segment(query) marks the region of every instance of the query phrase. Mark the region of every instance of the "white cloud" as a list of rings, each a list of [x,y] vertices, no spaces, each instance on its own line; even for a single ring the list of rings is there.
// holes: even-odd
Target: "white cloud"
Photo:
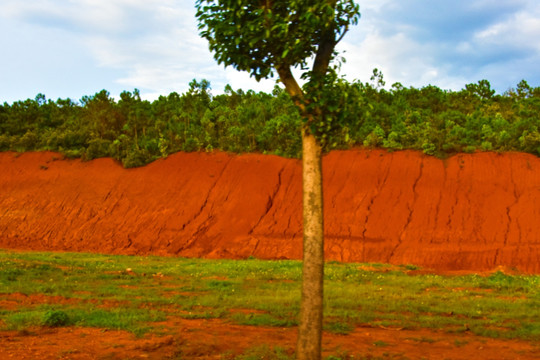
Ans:
[[[0,8],[6,17],[16,18],[48,27],[59,27],[71,31],[80,31],[95,34],[105,34],[109,35],[120,34],[128,35],[131,33],[150,32],[160,25],[161,16],[167,8],[172,14],[174,10],[174,2],[167,0],[158,0],[150,2],[139,0],[73,0],[69,1],[49,0],[28,0],[23,2],[15,0],[4,0],[5,2]],[[180,15],[177,11],[174,15]]]
[[[340,48],[346,50],[347,63],[343,68],[349,79],[368,81],[374,67],[382,71],[388,86],[395,82],[400,82],[404,85],[420,87],[431,84],[447,89],[461,90],[465,84],[487,78],[502,92],[523,78],[528,78],[533,82],[540,83],[540,72],[531,65],[540,61],[538,34],[540,34],[540,4],[534,0],[501,1],[496,4],[488,0],[458,1],[451,4],[436,2],[427,3],[416,0],[378,2],[367,2],[359,24],[345,39]]]
[[[53,64],[60,58],[73,69],[80,62],[82,67],[73,82],[86,83],[86,90],[98,81],[112,93],[125,89],[139,88],[143,96],[165,95],[172,91],[184,92],[193,78],[211,80],[214,93],[220,93],[227,82],[236,88],[272,91],[275,79],[258,83],[247,74],[217,64],[208,50],[207,42],[198,35],[193,1],[175,0],[2,0],[0,7],[1,28],[6,34],[0,34],[0,43],[11,47],[0,62],[0,66],[18,70],[20,75],[0,77],[0,86],[14,88],[14,78],[33,75],[26,82],[31,83],[64,76],[62,64]],[[540,86],[540,43],[537,39],[540,32],[540,5],[537,0],[502,0],[496,3],[486,0],[457,0],[453,3],[412,0],[367,0],[360,2],[361,18],[358,26],[352,28],[338,48],[346,51],[347,62],[342,69],[349,80],[369,81],[373,67],[383,71],[388,86],[395,82],[418,87],[433,84],[443,88],[460,89],[467,83],[487,78],[502,92],[525,77],[533,85]],[[78,84],[66,87],[65,82],[48,85],[63,97],[74,96],[69,91]],[[31,69],[44,69],[46,64],[51,72],[45,76]],[[40,36],[48,36],[47,43],[55,46],[40,45]],[[11,63],[17,56],[25,58],[16,65]],[[10,37],[22,39],[18,45]],[[64,90],[54,87],[62,85]]]
[[[258,82],[246,72],[240,72],[230,68],[225,69],[226,77],[226,81],[216,85],[220,86],[215,93],[219,93],[227,83],[230,84],[233,89],[255,89],[258,91],[263,91],[269,93],[271,93],[276,83],[276,79],[264,79]]]
[[[464,79],[456,76],[451,76],[444,64],[437,64],[430,52],[431,45],[418,43],[404,33],[400,33],[386,37],[373,30],[361,43],[356,45],[345,42],[342,47],[346,51],[345,55],[347,62],[342,67],[349,80],[359,80],[363,82],[369,82],[373,69],[378,68],[383,74],[388,88],[394,83],[399,82],[406,86],[422,87],[429,84],[433,84],[445,89],[454,89],[462,87]]]
[[[63,31],[79,33],[79,40],[93,56],[97,68],[117,69],[121,76],[113,81],[121,86],[144,88],[150,93],[156,93],[185,90],[193,78],[213,78],[216,73],[223,72],[215,63],[207,48],[207,43],[198,36],[193,3],[164,0],[158,0],[150,2],[141,0],[81,0],[65,2],[50,0],[20,2],[7,0],[2,6],[6,16],[17,18],[21,21],[36,24],[45,28],[57,28]]]
[[[475,42],[512,48],[519,47],[530,48],[540,52],[540,42],[538,38],[540,33],[540,5],[536,8],[530,9],[518,12],[508,19],[483,29],[475,34],[474,38]]]

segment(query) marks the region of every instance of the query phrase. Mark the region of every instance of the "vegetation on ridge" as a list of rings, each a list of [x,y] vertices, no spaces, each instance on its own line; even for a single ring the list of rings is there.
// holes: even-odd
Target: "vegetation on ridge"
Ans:
[[[250,91],[234,90],[227,85],[224,94],[212,96],[210,82],[193,80],[188,91],[182,95],[174,92],[151,102],[141,99],[138,90],[122,92],[117,101],[104,90],[92,96],[85,96],[78,102],[68,99],[51,100],[39,93],[36,98],[0,105],[0,151],[18,151],[49,150],[62,152],[68,157],[80,157],[86,160],[102,157],[111,157],[122,162],[125,167],[140,166],[179,151],[210,151],[214,149],[238,153],[247,152],[269,153],[289,157],[299,157],[301,150],[300,132],[301,120],[290,98],[283,89],[276,86],[272,94]],[[346,126],[335,130],[328,141],[328,149],[346,149],[356,146],[381,147],[391,150],[412,149],[431,155],[442,157],[459,152],[490,151],[517,151],[540,155],[540,87],[532,87],[525,81],[501,95],[495,93],[487,80],[465,86],[461,91],[450,91],[431,86],[420,88],[407,88],[398,83],[385,90],[382,74],[375,69],[370,83],[338,81],[338,90],[346,94],[339,106]]]

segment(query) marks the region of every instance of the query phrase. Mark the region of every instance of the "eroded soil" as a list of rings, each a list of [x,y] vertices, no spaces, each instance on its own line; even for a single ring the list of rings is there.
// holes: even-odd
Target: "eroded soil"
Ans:
[[[148,254],[216,258],[300,259],[302,254],[301,211],[301,164],[296,160],[258,154],[234,155],[223,153],[178,153],[141,168],[125,169],[110,159],[98,159],[93,161],[63,160],[61,155],[47,152],[16,154],[7,152],[0,155],[0,247],[16,249],[76,251],[122,254]],[[388,153],[383,150],[333,151],[324,158],[326,259],[350,262],[377,262],[397,264],[413,264],[439,271],[483,271],[502,266],[528,273],[540,273],[540,158],[529,154],[511,153],[500,154],[492,153],[462,154],[443,160],[410,151]]]

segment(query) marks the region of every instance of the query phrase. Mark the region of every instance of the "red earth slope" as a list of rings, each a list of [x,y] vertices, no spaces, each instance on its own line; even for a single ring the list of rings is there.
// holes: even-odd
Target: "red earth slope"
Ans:
[[[233,155],[222,153],[179,153],[141,168],[125,169],[110,159],[100,159],[88,162],[76,160],[60,160],[61,155],[46,152],[18,154],[0,152],[0,247],[21,249],[83,251],[122,254],[150,254],[216,258],[242,258],[250,256],[267,259],[300,259],[302,251],[301,212],[301,166],[299,161],[264,155]],[[489,270],[498,266],[513,267],[527,273],[540,273],[540,157],[516,153],[500,154],[490,153],[464,154],[441,160],[410,151],[390,153],[377,150],[332,151],[324,160],[326,259],[350,262],[384,262],[398,264],[414,264],[437,270]]]

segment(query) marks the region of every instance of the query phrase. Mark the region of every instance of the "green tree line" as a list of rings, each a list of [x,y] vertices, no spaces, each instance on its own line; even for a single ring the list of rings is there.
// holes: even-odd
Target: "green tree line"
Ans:
[[[272,93],[236,90],[227,85],[223,94],[212,96],[210,82],[193,80],[187,92],[180,94],[175,92],[151,102],[142,99],[138,90],[122,92],[116,101],[105,89],[92,96],[85,96],[78,102],[68,99],[51,100],[39,93],[36,98],[0,105],[0,151],[25,151],[46,150],[59,151],[68,157],[89,160],[101,157],[111,157],[121,162],[126,167],[142,166],[156,159],[180,151],[210,151],[214,149],[237,153],[252,152],[269,153],[287,157],[301,156],[300,117],[289,95],[276,85]],[[526,152],[540,156],[540,87],[532,87],[524,80],[502,95],[496,94],[487,80],[467,85],[460,91],[443,90],[432,85],[421,88],[405,87],[398,82],[386,90],[382,74],[375,69],[370,82],[338,80],[335,91],[340,93],[338,106],[341,126],[331,130],[326,149],[346,149],[357,146],[384,148],[391,150],[414,149],[434,156],[445,157],[458,152],[493,151],[503,152],[512,151]]]

